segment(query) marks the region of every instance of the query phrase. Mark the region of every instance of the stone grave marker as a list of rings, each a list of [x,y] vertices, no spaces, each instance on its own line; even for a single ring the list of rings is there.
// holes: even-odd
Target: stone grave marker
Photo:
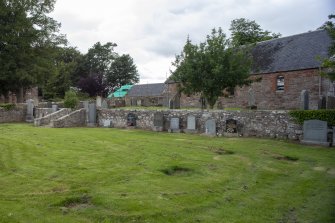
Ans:
[[[256,103],[255,99],[254,90],[251,88],[249,88],[248,93],[248,107],[252,109],[256,107]]]
[[[128,127],[131,126],[135,127],[136,125],[136,115],[132,113],[129,113],[127,116],[127,125]]]
[[[205,124],[205,134],[208,135],[215,136],[216,134],[216,124],[214,119],[210,119],[206,121]]]
[[[154,120],[153,125],[154,123],[153,130],[156,131],[163,131],[164,120],[163,113],[159,112],[158,112],[154,114]]]
[[[335,126],[333,126],[333,139],[332,146],[335,147]]]
[[[107,101],[105,100],[103,100],[101,106],[102,108],[107,109],[108,107]]]
[[[187,128],[183,130],[187,133],[195,133],[197,132],[196,127],[196,117],[193,115],[189,115],[187,118]]]
[[[27,102],[27,111],[26,118],[26,122],[33,122],[34,120],[34,101],[32,99],[28,99]]]
[[[300,100],[300,105],[301,103],[300,109],[303,110],[308,110],[309,108],[309,94],[307,90],[303,90],[301,91]]]
[[[93,101],[93,103],[89,103],[88,109],[89,107],[88,118],[88,126],[92,126],[90,127],[96,126],[96,105]]]
[[[327,122],[318,120],[307,120],[309,121],[304,121],[303,128],[303,140],[300,142],[307,144],[313,144],[325,146],[329,146],[331,144],[327,141],[328,129]]]
[[[173,118],[171,118],[170,123],[170,127],[168,131],[172,133],[176,132],[178,133],[180,132],[179,123],[179,118],[177,117]]]
[[[52,112],[56,112],[58,109],[58,105],[57,104],[53,104],[52,107]]]
[[[83,108],[85,108],[86,112],[86,123],[88,123],[88,119],[89,109],[89,101],[83,101]]]
[[[107,119],[102,120],[103,122],[103,127],[107,128],[111,127],[111,120]]]
[[[96,99],[96,107],[101,107],[102,105],[102,97],[101,96],[97,96]]]

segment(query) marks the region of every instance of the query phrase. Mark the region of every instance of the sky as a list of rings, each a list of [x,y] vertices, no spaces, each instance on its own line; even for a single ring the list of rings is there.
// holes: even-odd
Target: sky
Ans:
[[[141,84],[164,82],[174,68],[171,63],[175,60],[175,55],[180,54],[188,36],[195,43],[203,42],[212,29],[221,27],[226,34],[230,35],[229,29],[231,21],[238,18],[244,18],[256,21],[262,29],[288,36],[314,30],[321,26],[327,19],[329,14],[335,14],[335,0],[210,0],[93,0],[56,0],[55,9],[50,16],[62,24],[60,33],[66,34],[70,46],[76,47],[83,53],[87,53],[88,49],[99,41],[103,44],[107,42],[112,42],[117,44],[115,51],[120,54],[128,54],[133,58],[139,72]]]

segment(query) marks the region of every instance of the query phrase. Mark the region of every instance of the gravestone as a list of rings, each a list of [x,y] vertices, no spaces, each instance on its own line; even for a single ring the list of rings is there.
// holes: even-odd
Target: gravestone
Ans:
[[[189,115],[187,118],[187,128],[183,130],[185,131],[183,132],[190,133],[195,133],[197,132],[196,127],[196,117],[192,115]]]
[[[307,90],[303,90],[301,91],[300,100],[300,109],[303,110],[308,110],[309,108],[309,94]]]
[[[102,97],[101,96],[97,96],[96,99],[96,107],[101,107],[102,105]]]
[[[107,109],[108,107],[107,101],[105,100],[103,100],[101,106],[102,108]]]
[[[206,121],[205,124],[205,134],[208,135],[215,136],[216,134],[216,124],[214,119],[210,119]]]
[[[34,101],[32,99],[28,99],[27,102],[27,107],[26,122],[29,122],[30,123],[34,121]]]
[[[307,144],[313,144],[325,146],[329,146],[331,144],[327,141],[328,129],[327,122],[318,120],[307,120],[309,121],[304,121],[303,128],[303,140],[300,142]]]
[[[154,114],[154,120],[153,125],[154,123],[153,130],[154,131],[163,131],[164,120],[163,113],[159,112],[158,112]]]
[[[108,128],[110,128],[112,123],[111,124],[111,120],[107,119],[103,119],[105,120],[102,120],[103,124],[103,127]]]
[[[86,113],[86,123],[88,123],[88,119],[89,109],[89,101],[83,101],[83,108],[85,109]]]
[[[52,112],[56,112],[58,109],[58,105],[57,104],[53,104],[52,107]]]
[[[248,106],[250,109],[254,109],[256,107],[256,103],[255,99],[254,90],[251,88],[249,88],[248,93]]]
[[[127,125],[128,127],[131,126],[135,127],[136,125],[136,115],[132,113],[129,113],[127,116]]]
[[[333,137],[332,146],[335,147],[335,126],[333,126]]]
[[[170,127],[168,131],[172,133],[177,132],[175,133],[180,133],[179,122],[179,118],[171,118],[170,123]]]
[[[94,127],[95,125],[96,127],[96,105],[93,101],[93,103],[89,103],[88,109],[89,107],[88,118],[88,126]]]

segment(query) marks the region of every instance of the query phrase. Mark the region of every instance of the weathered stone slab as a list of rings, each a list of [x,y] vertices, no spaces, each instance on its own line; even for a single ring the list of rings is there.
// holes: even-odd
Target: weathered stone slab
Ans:
[[[163,113],[159,112],[158,112],[154,114],[154,120],[153,125],[154,123],[153,130],[156,131],[163,131],[164,119]]]
[[[206,121],[205,124],[205,134],[208,135],[215,136],[216,134],[216,124],[214,119],[210,119]]]
[[[101,96],[97,96],[96,99],[96,107],[101,107],[102,105],[102,97]]]
[[[327,122],[318,120],[309,120],[304,122],[303,127],[303,140],[300,142],[307,144],[313,144],[325,146],[329,146],[331,144],[327,141],[328,129]]]
[[[93,101],[93,103],[89,103],[88,121],[88,126],[96,126],[96,105]]]
[[[171,118],[170,123],[170,127],[168,131],[172,133],[178,132],[177,133],[181,132],[180,131],[179,124],[179,118]]]
[[[103,127],[108,128],[110,128],[112,123],[110,119],[106,119],[102,120],[103,122]]]
[[[56,112],[58,109],[58,105],[57,104],[53,104],[52,107],[52,112]]]
[[[302,110],[308,110],[309,108],[309,94],[307,90],[302,90],[301,92],[300,99],[301,97],[300,108]]]
[[[187,118],[187,128],[183,130],[185,131],[183,132],[190,133],[195,133],[197,132],[196,125],[196,117],[193,115],[189,115]]]
[[[101,106],[102,108],[107,109],[108,107],[107,101],[105,100],[103,100]]]
[[[32,99],[28,99],[27,102],[27,111],[26,118],[26,122],[30,122],[30,123],[34,122],[34,115],[33,117],[34,109],[34,101]]]

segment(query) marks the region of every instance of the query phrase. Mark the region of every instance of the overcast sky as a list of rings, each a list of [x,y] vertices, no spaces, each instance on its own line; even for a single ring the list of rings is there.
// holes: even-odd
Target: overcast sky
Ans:
[[[232,20],[238,18],[244,18],[255,21],[264,29],[287,36],[315,30],[327,20],[327,15],[335,13],[335,0],[210,0],[88,0],[57,0],[54,12],[50,15],[62,24],[61,33],[66,34],[71,46],[76,46],[82,53],[86,53],[89,48],[99,41],[103,44],[107,42],[113,42],[118,45],[114,50],[120,54],[130,54],[137,66],[140,76],[140,83],[155,83],[164,82],[171,68],[171,63],[174,59],[175,55],[180,53],[188,35],[194,43],[202,42],[213,27],[222,27],[223,31],[229,35],[229,27]]]

